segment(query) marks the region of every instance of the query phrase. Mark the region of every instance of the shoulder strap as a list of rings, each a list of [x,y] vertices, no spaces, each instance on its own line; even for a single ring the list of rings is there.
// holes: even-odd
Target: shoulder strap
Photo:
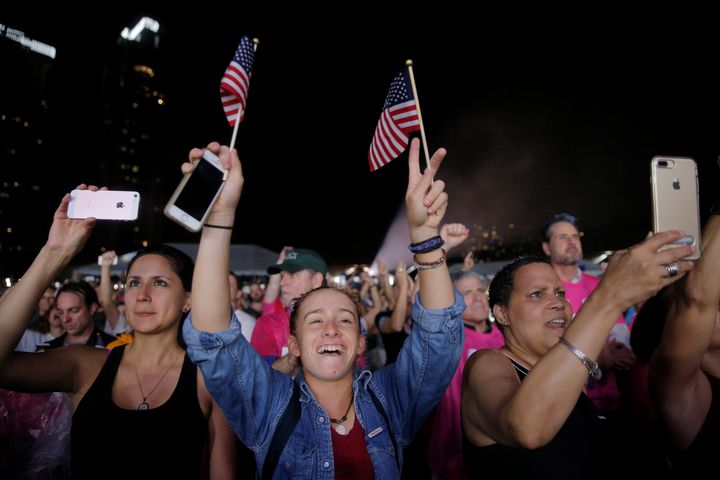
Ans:
[[[298,384],[293,381],[293,392],[288,404],[279,421],[276,429],[273,435],[269,449],[262,468],[262,480],[270,480],[275,472],[281,454],[289,438],[294,431],[301,415],[300,394]]]
[[[388,415],[385,410],[380,401],[375,394],[372,389],[368,386],[367,390],[370,396],[375,407],[382,416],[385,422],[391,442],[395,451],[396,462],[398,465],[398,471],[401,471],[400,462],[400,452],[396,443],[395,435],[392,430]]]

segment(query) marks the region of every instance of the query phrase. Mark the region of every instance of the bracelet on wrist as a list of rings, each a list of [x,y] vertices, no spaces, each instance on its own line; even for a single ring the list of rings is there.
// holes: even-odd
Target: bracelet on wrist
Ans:
[[[427,270],[436,268],[445,263],[447,258],[446,251],[442,248],[442,256],[438,259],[434,261],[430,262],[421,262],[417,260],[417,253],[414,257],[415,264],[418,270]]]
[[[419,254],[426,253],[436,250],[440,248],[444,245],[444,241],[440,235],[438,235],[423,241],[415,243],[411,243],[408,247],[411,253],[415,254]]]
[[[208,224],[206,223],[202,226],[207,227],[221,229],[233,230],[233,226],[228,226],[220,225]]]
[[[579,349],[573,345],[563,337],[560,337],[558,341],[568,348],[582,363],[588,371],[589,376],[596,380],[600,380],[602,377],[602,372],[597,362],[593,361],[588,357]]]

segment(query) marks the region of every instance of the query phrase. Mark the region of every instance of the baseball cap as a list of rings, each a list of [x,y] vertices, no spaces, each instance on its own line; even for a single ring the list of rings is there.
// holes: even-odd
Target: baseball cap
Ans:
[[[293,273],[306,269],[325,274],[327,270],[326,264],[322,257],[315,251],[308,249],[295,249],[287,252],[283,263],[269,266],[267,269],[268,274],[276,274],[285,271]]]

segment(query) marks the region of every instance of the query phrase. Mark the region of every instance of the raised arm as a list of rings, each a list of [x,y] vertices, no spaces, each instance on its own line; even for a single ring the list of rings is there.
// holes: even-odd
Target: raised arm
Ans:
[[[409,158],[409,172],[408,185],[406,193],[406,206],[411,242],[419,243],[439,235],[439,225],[445,213],[447,207],[448,195],[444,190],[445,184],[441,179],[433,182],[433,178],[446,154],[445,149],[438,149],[430,160],[430,167],[421,173],[419,165],[419,139],[413,139],[410,149]],[[420,285],[420,298],[424,307],[430,309],[438,309],[451,306],[454,302],[452,285],[446,263],[442,262],[439,266],[433,268],[421,269],[419,273]],[[437,249],[430,252],[415,255],[415,259],[418,264],[432,264],[445,255],[443,249]]]
[[[702,255],[683,283],[677,286],[674,299],[667,316],[660,344],[651,360],[649,375],[650,390],[659,412],[667,427],[672,440],[678,448],[684,449],[693,441],[704,421],[712,399],[711,387],[703,368],[703,360],[717,332],[718,308],[720,301],[720,276],[717,271],[720,266],[720,216],[713,214],[706,224],[703,234],[703,246]]]
[[[198,330],[214,332],[228,328],[231,312],[227,275],[229,268],[229,254],[232,230],[224,228],[203,227],[195,267],[192,288],[192,323]],[[219,155],[222,166],[228,170],[228,178],[207,220],[207,224],[219,226],[232,227],[235,219],[235,211],[239,201],[244,181],[241,165],[236,150],[231,150],[214,142],[208,145],[208,149]],[[183,164],[183,174],[194,170],[194,161],[202,157],[202,150],[195,148],[190,153],[190,162]]]
[[[0,303],[0,371],[6,372],[9,358],[26,327],[40,298],[47,287],[82,248],[86,242],[95,224],[95,219],[71,219],[66,215],[71,196],[66,193],[55,213],[47,242],[23,276],[20,282],[11,288]],[[86,185],[80,185],[77,189],[87,189]],[[90,189],[97,190],[97,186]]]
[[[279,295],[280,289],[281,273],[279,272],[276,274],[270,275],[263,299],[263,304],[271,304],[275,302]],[[284,246],[280,253],[276,264],[281,265],[284,261],[287,252],[294,248],[290,246]]]
[[[111,250],[104,252],[101,256],[101,271],[100,288],[99,301],[106,315],[107,321],[110,326],[113,332],[119,319],[119,310],[112,297],[113,293],[111,275],[111,266],[117,257],[116,252]]]
[[[488,445],[494,442],[531,449],[543,446],[553,439],[567,419],[587,381],[588,371],[567,346],[559,342],[537,360],[526,378],[520,384],[512,367],[499,353],[492,351],[483,352],[466,366],[466,388],[463,394],[463,423],[476,444]],[[596,360],[616,319],[627,308],[648,298],[665,286],[675,281],[692,267],[692,262],[679,260],[693,251],[690,246],[658,252],[659,247],[681,238],[681,232],[662,232],[627,250],[618,252],[611,261],[604,278],[582,307],[562,336],[591,359]],[[680,275],[670,278],[664,265],[677,262]]]

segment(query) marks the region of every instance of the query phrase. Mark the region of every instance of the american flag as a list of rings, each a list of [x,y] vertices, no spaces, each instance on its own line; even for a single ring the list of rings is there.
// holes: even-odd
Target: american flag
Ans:
[[[235,126],[239,113],[240,115],[239,121],[243,120],[248,92],[252,66],[254,58],[254,45],[249,37],[243,36],[240,42],[232,60],[226,70],[220,83],[220,90],[223,107],[230,126]]]
[[[408,147],[408,134],[420,129],[419,119],[417,107],[412,91],[407,73],[407,69],[403,69],[395,78],[391,84],[388,94],[386,98],[381,116],[375,131],[369,152],[368,158],[370,170],[374,171],[398,157]]]

